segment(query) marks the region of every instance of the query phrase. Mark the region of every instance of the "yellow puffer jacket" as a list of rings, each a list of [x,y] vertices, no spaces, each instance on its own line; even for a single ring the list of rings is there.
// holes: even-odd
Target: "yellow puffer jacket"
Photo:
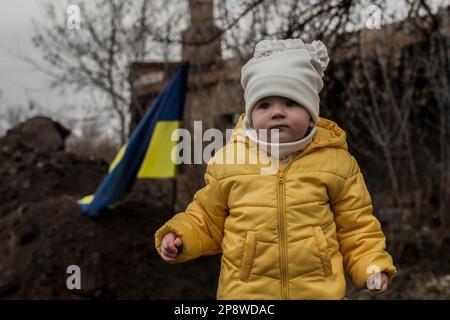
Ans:
[[[183,213],[178,213],[155,233],[155,244],[159,254],[162,237],[171,230],[183,239],[183,249],[174,263],[195,259],[200,256],[222,253],[222,263],[217,295],[217,299],[342,299],[346,294],[345,271],[358,289],[362,288],[373,271],[385,271],[391,279],[397,274],[391,257],[385,250],[385,239],[378,221],[372,214],[371,199],[356,161],[347,150],[346,133],[333,122],[319,117],[317,131],[312,142],[287,165],[280,161],[278,171],[272,174],[261,174],[262,160],[255,164],[222,165],[217,159],[236,147],[245,147],[246,152],[255,152],[242,130],[243,114],[232,134],[230,142],[215,155],[208,164],[205,176],[206,186],[196,193],[192,202]]]

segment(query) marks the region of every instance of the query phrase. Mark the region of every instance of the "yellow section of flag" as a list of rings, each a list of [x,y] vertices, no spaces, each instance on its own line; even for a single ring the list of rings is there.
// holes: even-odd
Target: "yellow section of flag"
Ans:
[[[137,178],[175,178],[176,174],[176,167],[171,158],[172,149],[177,145],[178,141],[171,141],[171,138],[173,131],[179,128],[181,121],[178,120],[174,121],[158,121],[155,127],[151,140],[140,169]],[[112,171],[116,165],[120,162],[125,152],[126,145],[123,145],[110,166],[109,171]]]
[[[79,200],[78,201],[79,204],[90,204],[94,198],[94,195],[92,194],[90,195],[88,195]]]

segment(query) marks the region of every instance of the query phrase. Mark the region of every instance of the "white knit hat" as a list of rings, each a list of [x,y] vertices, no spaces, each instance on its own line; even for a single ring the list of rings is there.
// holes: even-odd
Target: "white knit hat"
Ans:
[[[319,115],[319,94],[323,87],[323,83],[322,78],[329,61],[327,49],[325,45],[320,41],[314,41],[310,44],[306,44],[300,39],[288,39],[286,40],[265,40],[261,41],[256,45],[254,56],[242,67],[241,74],[241,83],[244,89],[245,109],[247,117],[251,125],[251,112],[253,107],[257,101],[265,97],[272,96],[280,96],[288,98],[300,104],[308,110],[315,123]]]

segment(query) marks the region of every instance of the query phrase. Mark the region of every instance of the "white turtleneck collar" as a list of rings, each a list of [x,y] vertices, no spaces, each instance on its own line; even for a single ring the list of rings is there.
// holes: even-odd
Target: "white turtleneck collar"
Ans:
[[[300,140],[292,142],[284,143],[271,143],[260,140],[257,137],[255,129],[251,128],[251,127],[248,119],[246,115],[243,120],[243,129],[245,133],[249,138],[253,142],[260,145],[264,150],[277,150],[278,147],[279,153],[279,158],[283,160],[286,159],[290,159],[289,155],[293,153],[302,151],[312,140],[316,132],[316,126],[312,127],[307,136]]]

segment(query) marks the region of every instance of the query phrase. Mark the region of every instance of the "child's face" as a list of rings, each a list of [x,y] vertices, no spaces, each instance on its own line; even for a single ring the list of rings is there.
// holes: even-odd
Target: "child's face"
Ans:
[[[268,129],[268,141],[271,142],[271,129],[279,129],[279,142],[282,143],[297,141],[302,139],[306,134],[310,120],[309,112],[299,104],[287,98],[275,96],[271,96],[262,99],[257,102],[254,107],[251,114],[254,130],[255,128],[259,139],[264,139],[264,137],[259,137],[259,129]]]

